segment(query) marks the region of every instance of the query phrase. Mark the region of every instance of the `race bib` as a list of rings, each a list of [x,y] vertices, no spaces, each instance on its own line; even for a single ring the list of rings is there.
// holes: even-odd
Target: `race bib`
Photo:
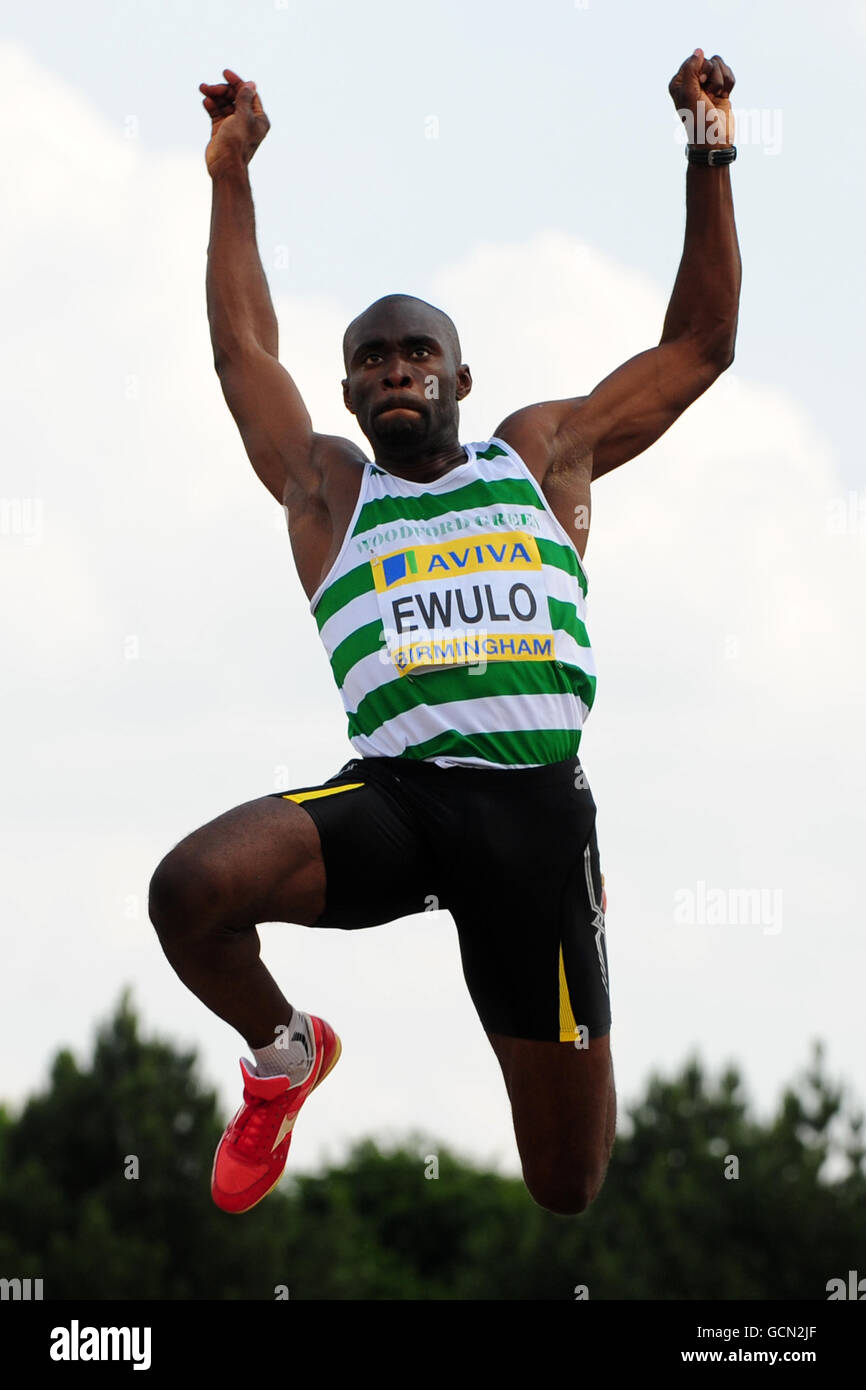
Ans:
[[[385,660],[390,660],[404,676],[416,671],[465,665],[478,666],[490,661],[549,661],[555,659],[555,646],[540,555],[535,537],[522,531],[488,533],[464,541],[412,546],[370,558],[385,641]]]

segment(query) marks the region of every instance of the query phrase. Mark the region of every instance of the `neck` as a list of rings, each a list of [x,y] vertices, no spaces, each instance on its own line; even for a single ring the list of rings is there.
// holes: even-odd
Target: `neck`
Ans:
[[[381,449],[374,451],[374,462],[391,474],[415,482],[433,482],[466,461],[469,456],[465,448],[455,440],[436,449],[423,451],[409,456],[405,451]]]

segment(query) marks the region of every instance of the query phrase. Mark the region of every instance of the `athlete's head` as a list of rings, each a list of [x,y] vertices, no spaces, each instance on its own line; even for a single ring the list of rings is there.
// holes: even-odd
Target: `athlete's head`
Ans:
[[[457,329],[446,313],[423,300],[407,294],[390,294],[376,301],[350,323],[343,337],[343,351],[346,376],[342,383],[345,402],[374,448],[408,455],[458,442],[459,401],[468,394],[472,384],[469,368],[462,361]]]

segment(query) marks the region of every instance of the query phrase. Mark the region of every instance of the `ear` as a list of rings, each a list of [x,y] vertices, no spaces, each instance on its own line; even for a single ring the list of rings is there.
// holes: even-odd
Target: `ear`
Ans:
[[[459,402],[468,395],[472,388],[473,383],[469,367],[465,364],[461,364],[457,369],[456,380],[456,397]]]
[[[346,407],[352,414],[356,414],[350,396],[348,378],[342,380],[343,399]]]

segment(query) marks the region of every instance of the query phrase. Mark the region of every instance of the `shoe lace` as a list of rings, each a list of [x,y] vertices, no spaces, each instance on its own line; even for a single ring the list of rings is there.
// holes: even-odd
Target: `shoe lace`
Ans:
[[[244,1088],[245,1107],[238,1116],[233,1142],[251,1157],[270,1152],[274,1137],[282,1121],[286,1109],[273,1100],[254,1095]]]

